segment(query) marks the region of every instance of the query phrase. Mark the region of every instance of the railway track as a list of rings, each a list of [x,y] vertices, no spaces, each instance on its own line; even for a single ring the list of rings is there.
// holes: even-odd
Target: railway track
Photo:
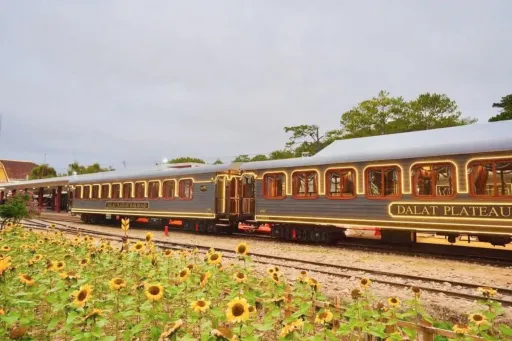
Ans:
[[[350,238],[333,245],[324,247],[340,248],[358,250],[369,252],[387,253],[399,255],[412,255],[442,259],[446,259],[498,266],[512,266],[512,251],[506,249],[473,247],[457,245],[448,245],[424,243],[406,244],[385,244],[378,240],[373,240],[358,238]],[[270,240],[285,243],[292,243],[294,242],[282,241],[266,235],[250,233],[239,232],[231,235],[215,235],[221,238],[243,237],[244,239],[261,240]],[[77,218],[73,219],[69,217],[53,219],[41,218],[38,219],[49,223],[58,222],[66,222],[86,225]],[[155,226],[150,226],[134,222],[131,226],[138,227],[142,227],[149,230],[157,230]],[[180,232],[187,233],[196,233],[189,231],[184,231],[180,230]]]
[[[313,273],[318,273],[340,278],[368,278],[374,283],[403,288],[409,288],[414,286],[425,292],[441,294],[455,298],[470,300],[477,300],[483,298],[475,293],[477,288],[483,285],[478,284],[405,274],[361,268],[351,266],[330,264],[319,262],[303,260],[299,261],[289,258],[256,253],[251,253],[252,260],[256,263],[285,267],[290,269],[303,270]],[[62,223],[49,220],[27,221],[24,226],[46,231],[51,224],[55,224],[57,229],[66,233],[87,235],[112,241],[121,242],[121,234],[90,230],[79,227],[70,226]],[[155,240],[156,246],[166,249],[183,250],[197,249],[205,252],[211,247],[202,245]],[[496,287],[502,297],[494,299],[505,306],[512,307],[512,289]],[[222,252],[224,257],[233,259],[238,257],[233,250],[221,248],[215,250]],[[140,237],[129,237],[130,240],[145,240]]]

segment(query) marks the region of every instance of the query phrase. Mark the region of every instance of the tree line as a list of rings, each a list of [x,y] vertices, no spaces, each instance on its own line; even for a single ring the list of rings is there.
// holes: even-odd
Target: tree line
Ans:
[[[321,132],[319,125],[301,125],[284,127],[284,132],[290,135],[288,141],[283,149],[279,149],[266,154],[259,154],[255,155],[243,154],[237,156],[230,162],[243,162],[273,160],[314,155],[336,140],[433,129],[464,125],[475,123],[477,119],[470,117],[463,117],[455,101],[449,98],[446,94],[430,93],[423,93],[408,101],[401,97],[395,97],[386,91],[381,91],[375,96],[361,102],[341,115],[339,128]],[[54,168],[46,164],[35,167],[29,176],[30,179],[36,179],[77,174],[87,174],[115,170],[111,167],[102,168],[98,162],[85,166],[75,161],[68,165],[67,173],[58,175]],[[492,108],[499,108],[499,113],[487,121],[492,122],[512,119],[512,93],[502,97],[500,101],[492,104]],[[203,160],[195,157],[179,157],[167,161],[171,164],[182,163],[207,163]],[[222,160],[218,159],[212,164],[223,164]]]

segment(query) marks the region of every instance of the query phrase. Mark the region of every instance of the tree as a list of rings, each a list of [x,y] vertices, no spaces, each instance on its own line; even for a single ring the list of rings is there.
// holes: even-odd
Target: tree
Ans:
[[[269,160],[286,159],[295,157],[295,155],[293,151],[287,150],[278,150],[271,152],[269,155]]]
[[[15,224],[19,223],[22,219],[29,218],[34,214],[38,213],[38,206],[36,202],[30,198],[32,198],[31,193],[19,193],[8,197],[6,201],[3,205],[0,205],[0,216],[2,220],[0,228],[4,226],[6,223],[11,222]]]
[[[219,159],[218,159],[212,164],[215,165],[219,165],[224,163]]]
[[[49,178],[56,177],[57,175],[56,170],[52,167],[47,164],[41,164],[41,165],[34,167],[31,171],[29,175],[29,180],[38,179]]]
[[[256,155],[249,160],[252,161],[264,161],[268,160],[268,157],[266,155],[262,154],[257,154],[259,155]]]
[[[173,159],[167,162],[170,164],[181,163],[198,163],[205,164],[205,161],[202,160],[198,158],[190,157],[181,157]]]
[[[295,156],[302,156],[303,153],[307,153],[311,155],[315,154],[324,148],[334,140],[340,136],[340,130],[331,130],[322,135],[320,134],[318,125],[300,125],[296,126],[283,127],[286,133],[293,133],[286,145],[286,148],[293,151]]]
[[[403,131],[412,131],[425,130],[455,126],[465,125],[474,123],[477,119],[469,118],[461,118],[462,114],[458,109],[456,102],[447,97],[445,94],[425,93],[420,95],[414,100],[409,103],[409,110],[405,116],[397,121],[402,121],[398,129],[406,129]]]
[[[81,165],[76,161],[74,161],[74,162],[68,165],[67,175],[71,175],[76,174],[78,175],[83,174],[88,174],[102,172],[108,171],[112,171],[115,170],[111,167],[106,168],[102,168],[99,163],[94,163],[90,165],[87,166]]]
[[[429,93],[421,94],[415,99],[409,102],[405,101],[402,97],[391,97],[387,91],[380,91],[377,97],[362,102],[342,115],[341,120],[343,138],[349,138],[371,136],[431,129],[470,124],[477,120],[470,117],[463,118],[455,102],[443,94]]]
[[[232,162],[234,163],[239,162],[248,162],[250,161],[250,157],[249,156],[245,154],[241,154],[236,157],[235,158]]]
[[[500,121],[505,120],[511,120],[512,118],[512,94],[509,94],[509,95],[502,97],[500,102],[496,103],[493,103],[492,107],[495,108],[500,108],[502,109],[500,113],[490,118],[489,121],[490,122]]]

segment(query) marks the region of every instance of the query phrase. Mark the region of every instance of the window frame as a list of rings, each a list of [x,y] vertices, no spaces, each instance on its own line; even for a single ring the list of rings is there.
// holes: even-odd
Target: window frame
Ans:
[[[105,183],[107,184],[101,184],[100,187],[100,197],[101,199],[105,199],[110,198],[111,194],[111,184]],[[103,189],[106,185],[107,189],[107,193],[106,196],[103,196]]]
[[[177,186],[177,182],[176,179],[166,179],[161,182],[160,195],[160,197],[164,200],[175,200],[177,194],[176,190]],[[173,182],[172,195],[169,197],[164,194],[165,183],[169,182]]]
[[[365,167],[364,172],[364,179],[365,197],[369,200],[396,200],[401,198],[403,194],[403,188],[402,190],[403,185],[402,180],[402,168],[397,164],[391,164],[389,165],[385,165],[379,166],[381,165],[369,166]],[[394,195],[374,195],[376,196],[369,195],[370,191],[369,185],[369,172],[373,170],[380,170],[382,171],[391,168],[397,168],[398,172],[398,187],[399,193]],[[383,191],[385,188],[385,182],[383,181],[381,185]]]
[[[83,193],[83,185],[76,185],[75,188],[74,199],[82,199]],[[78,191],[79,188],[79,193]]]
[[[180,179],[178,183],[178,198],[181,200],[192,200],[194,196],[194,183],[193,179],[192,179],[186,178],[188,179]],[[191,186],[191,193],[190,197],[186,197],[182,196],[182,193],[184,193],[184,187],[183,183],[185,183],[186,182],[190,182]]]
[[[295,170],[291,173],[292,189],[292,198],[299,200],[313,200],[318,199],[319,195],[320,181],[320,175],[318,171],[314,170],[303,170],[297,169],[299,170]],[[296,184],[295,177],[300,174],[306,177],[306,186],[309,186],[308,181],[308,176],[314,173],[316,181],[313,182],[313,186],[315,191],[315,193],[311,195],[299,195],[298,190],[301,186],[297,187]]]
[[[83,185],[82,188],[82,199],[85,200],[89,200],[91,199],[92,191],[91,185]],[[85,192],[86,187],[88,190],[88,196],[85,195],[86,191]]]
[[[90,186],[92,187],[91,188],[90,197],[92,200],[96,200],[100,199],[100,194],[101,186],[98,184],[94,184]],[[95,188],[97,189],[96,196],[95,195]]]
[[[136,181],[133,186],[133,188],[132,193],[134,194],[133,199],[145,199],[147,196],[147,182],[145,181]],[[143,186],[142,197],[139,197],[137,191],[137,185],[139,185],[142,184]]]
[[[112,199],[118,200],[122,200],[123,196],[122,197],[123,186],[122,186],[123,184],[119,182],[116,182],[111,184],[110,197]],[[114,191],[114,186],[119,186],[119,196],[116,198],[113,197]]]
[[[421,162],[413,163],[410,168],[410,178],[411,194],[415,199],[422,200],[428,200],[437,199],[441,200],[448,199],[452,199],[456,197],[458,193],[458,180],[457,167],[454,162],[444,161],[433,161],[431,162]],[[429,166],[434,166],[437,165],[447,165],[451,166],[452,176],[452,195],[443,196],[435,194],[431,195],[418,195],[415,190],[416,186],[416,181],[413,172],[416,167]],[[437,183],[437,181],[434,185],[434,190]],[[435,189],[434,193],[438,192]]]
[[[123,182],[122,185],[121,198],[124,200],[128,200],[133,199],[133,196],[134,186],[133,182]],[[125,197],[125,185],[130,185],[130,190],[128,196],[129,197]]]
[[[510,195],[498,195],[498,183],[497,179],[498,175],[496,169],[496,163],[506,162],[508,161],[512,164],[512,158],[508,158],[488,159],[484,159],[474,160],[468,163],[466,169],[468,176],[467,180],[468,192],[470,196],[476,199],[483,200],[512,200],[512,191]],[[474,175],[472,171],[470,171],[474,165],[482,165],[490,163],[492,164],[493,170],[494,195],[483,195],[474,193],[474,189],[473,182]]]
[[[147,182],[147,198],[150,200],[159,200],[161,197],[162,181],[158,180],[151,180]],[[151,194],[151,184],[154,183],[158,184],[157,192],[156,197],[152,197]]]
[[[331,168],[326,170],[324,179],[325,183],[325,197],[331,200],[354,200],[357,196],[357,188],[358,186],[357,181],[358,177],[357,170],[352,167],[340,167],[338,168]],[[330,178],[329,178],[332,173],[336,172],[340,173],[344,171],[352,171],[354,175],[354,181],[353,192],[351,196],[334,196],[330,194]],[[340,185],[340,189],[343,190],[341,183]]]
[[[286,198],[287,196],[287,190],[288,186],[287,179],[288,175],[284,172],[272,172],[268,173],[264,173],[263,178],[262,176],[263,184],[263,196],[265,199],[272,200],[282,200]],[[282,195],[280,196],[269,196],[267,190],[267,177],[271,176],[275,176],[276,175],[282,175],[284,178],[284,190]]]

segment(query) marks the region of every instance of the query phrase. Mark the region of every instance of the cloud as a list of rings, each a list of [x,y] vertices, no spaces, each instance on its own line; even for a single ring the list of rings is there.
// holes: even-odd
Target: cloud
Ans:
[[[213,161],[219,156],[227,160],[240,153],[264,153],[283,147],[287,138],[282,130],[285,125],[316,123],[324,129],[337,128],[341,112],[384,89],[411,99],[421,92],[443,92],[457,101],[464,115],[478,117],[483,122],[494,113],[491,104],[510,91],[511,81],[509,62],[512,58],[511,24],[507,17],[512,7],[508,2],[492,2],[482,6],[480,1],[431,1],[427,2],[377,1],[344,2],[272,1],[190,1],[182,2],[94,1],[82,2],[49,1],[43,4],[18,1],[2,4],[0,10],[0,110],[4,116],[0,141],[5,157],[41,162],[46,152],[48,161],[63,169],[75,159],[86,164],[94,161],[120,168],[124,159],[130,166],[149,166],[164,157],[197,156]]]

